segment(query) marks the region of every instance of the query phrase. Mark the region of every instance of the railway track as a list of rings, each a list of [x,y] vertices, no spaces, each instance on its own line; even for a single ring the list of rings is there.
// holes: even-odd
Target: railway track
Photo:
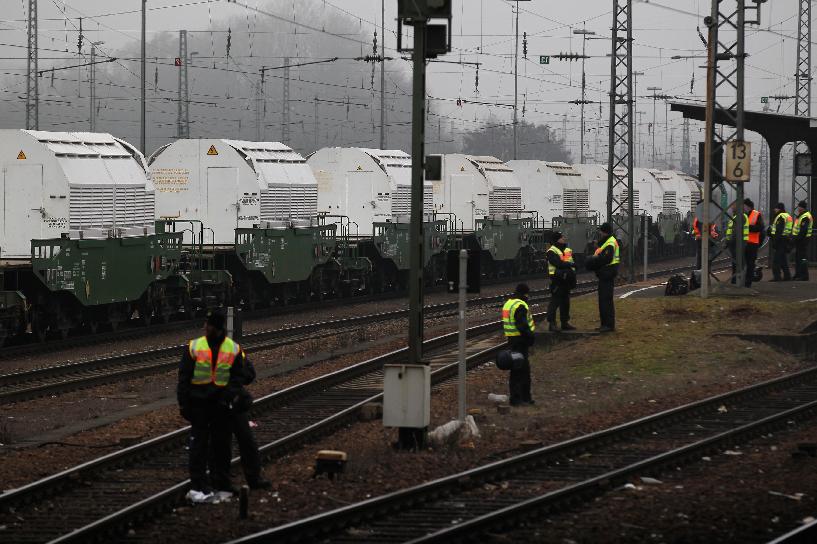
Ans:
[[[486,532],[514,528],[538,515],[558,511],[599,496],[626,483],[636,476],[657,475],[663,470],[700,459],[702,455],[817,415],[817,367],[791,375],[689,404],[608,429],[542,448],[424,484],[382,496],[235,540],[232,544],[303,542],[454,542],[477,538]]]
[[[127,339],[142,338],[155,334],[188,329],[196,323],[196,317],[185,320],[175,320],[164,323],[157,323],[146,326],[136,323],[130,324],[115,331],[107,331],[72,335],[66,338],[51,338],[44,342],[36,342],[32,337],[19,343],[0,347],[0,360],[60,351],[73,348]],[[323,310],[348,304],[359,304],[384,301],[404,297],[406,292],[393,292],[342,299],[334,299],[270,308],[243,311],[242,314],[245,321],[267,318],[299,312],[315,310]],[[484,285],[492,285],[509,282],[543,279],[542,273],[511,278],[503,277],[486,281]],[[443,291],[443,286],[427,287],[427,293]],[[692,266],[673,267],[673,270],[691,270]],[[649,275],[658,274],[664,272],[660,270]]]
[[[189,426],[88,462],[0,495],[0,525],[4,525],[3,538],[10,542],[75,542],[106,541],[127,529],[128,525],[167,510],[181,501],[188,488],[186,444]],[[382,394],[382,366],[386,364],[403,361],[408,351],[404,348],[283,390],[256,400],[253,406],[252,417],[258,424],[255,430],[263,458],[272,459],[353,421],[364,404],[378,400]],[[425,341],[425,351],[432,360],[432,384],[438,384],[457,375],[456,360],[457,332]],[[468,364],[470,368],[492,359],[498,349],[504,345],[499,338],[499,322],[493,322],[469,328]]]
[[[106,383],[168,371],[176,367],[183,346],[182,344],[133,353],[124,354],[0,375],[0,405],[63,393]],[[396,310],[386,312],[318,322],[249,334],[242,337],[242,346],[249,352],[275,348],[294,343],[354,331],[365,325],[408,317],[408,310]],[[427,317],[436,318],[454,315],[457,310],[457,302],[426,305],[424,312]],[[473,299],[468,302],[470,309],[501,304],[508,296],[504,294]],[[545,289],[531,291],[531,303],[541,303],[548,300],[549,292]],[[595,289],[597,281],[581,282],[574,291],[574,296]],[[667,275],[690,270],[690,266],[654,271],[652,277]]]
[[[0,405],[79,389],[120,380],[167,371],[176,367],[184,344],[60,365],[55,365],[32,370],[0,375]],[[397,310],[386,312],[324,321],[248,334],[242,338],[242,347],[249,352],[274,348],[298,342],[353,332],[364,326],[408,317],[408,310]],[[458,306],[453,302],[425,306],[424,315],[430,318],[439,318],[455,314]],[[480,297],[469,302],[469,308],[473,308],[501,304],[508,295]],[[547,301],[547,296],[544,290],[533,293],[532,302]],[[586,282],[576,288],[585,291],[594,287],[596,282]]]

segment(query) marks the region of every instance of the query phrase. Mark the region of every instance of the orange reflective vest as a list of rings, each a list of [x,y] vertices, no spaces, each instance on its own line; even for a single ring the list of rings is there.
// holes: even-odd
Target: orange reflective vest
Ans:
[[[700,222],[696,216],[693,221],[693,228],[694,236],[696,240],[700,240],[702,236],[700,229]],[[717,238],[717,231],[714,223],[710,225],[710,238],[715,239]]]
[[[748,216],[748,222],[750,227],[755,226],[761,214],[758,210],[753,209]],[[753,232],[750,230],[748,237],[748,244],[760,245],[760,232]]]

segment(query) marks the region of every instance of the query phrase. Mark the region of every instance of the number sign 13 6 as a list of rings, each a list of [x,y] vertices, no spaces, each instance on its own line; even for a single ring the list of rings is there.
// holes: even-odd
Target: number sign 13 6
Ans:
[[[726,181],[734,183],[742,183],[750,181],[751,161],[751,143],[746,141],[734,140],[726,143],[726,160],[725,177]]]

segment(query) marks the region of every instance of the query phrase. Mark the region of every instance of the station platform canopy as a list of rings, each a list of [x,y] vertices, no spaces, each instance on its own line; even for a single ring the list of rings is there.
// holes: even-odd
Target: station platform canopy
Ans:
[[[758,133],[765,139],[769,146],[769,210],[780,200],[780,153],[783,146],[789,143],[800,141],[806,142],[812,154],[817,148],[817,119],[765,111],[746,111],[744,113],[744,129]],[[704,103],[670,102],[671,110],[682,113],[685,118],[701,121],[705,121],[706,107]],[[817,195],[817,161],[812,161],[812,172],[810,184],[810,195]],[[733,121],[721,111],[715,110],[715,124],[734,126]]]

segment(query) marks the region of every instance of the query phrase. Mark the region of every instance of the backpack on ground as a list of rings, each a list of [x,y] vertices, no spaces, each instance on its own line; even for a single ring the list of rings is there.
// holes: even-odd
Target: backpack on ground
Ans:
[[[678,296],[687,294],[689,289],[687,279],[681,275],[674,275],[667,280],[665,291],[665,296]]]

